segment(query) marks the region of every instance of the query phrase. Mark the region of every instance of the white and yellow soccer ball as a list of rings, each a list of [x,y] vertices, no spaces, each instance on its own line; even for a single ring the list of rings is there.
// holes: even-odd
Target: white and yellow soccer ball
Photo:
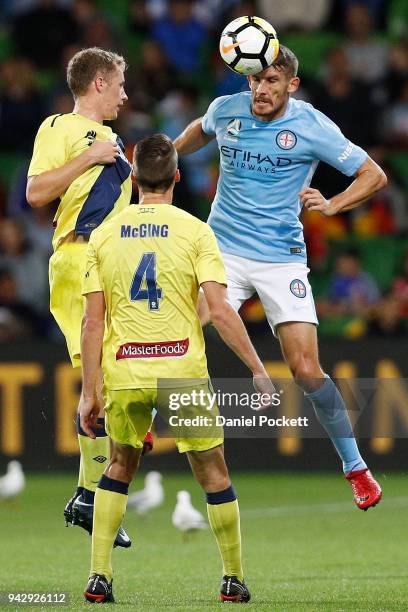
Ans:
[[[221,35],[219,47],[221,56],[226,65],[236,73],[244,75],[252,75],[258,73],[267,68],[273,63],[277,56],[279,51],[279,43],[276,32],[272,25],[264,19],[254,16],[245,16],[235,19],[226,26]]]

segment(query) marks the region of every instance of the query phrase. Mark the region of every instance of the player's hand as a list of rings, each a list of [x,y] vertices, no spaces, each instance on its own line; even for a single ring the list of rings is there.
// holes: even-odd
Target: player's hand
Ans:
[[[337,213],[332,204],[330,200],[326,200],[319,190],[310,187],[306,187],[308,188],[303,189],[299,194],[301,202],[305,208],[311,211],[316,211],[320,212],[324,216],[331,216]]]
[[[260,394],[260,399],[261,407],[254,410],[264,410],[271,406],[273,402],[273,397],[276,392],[275,387],[266,372],[262,373],[257,373],[253,375],[253,385],[256,392]]]
[[[86,153],[88,154],[93,165],[96,164],[110,164],[115,163],[117,158],[120,154],[120,150],[118,144],[110,140],[95,140],[89,147]]]
[[[97,398],[85,398],[81,394],[78,411],[80,416],[80,423],[81,427],[86,434],[91,438],[95,439],[96,436],[93,429],[97,427],[97,420],[100,410],[100,406],[96,399]]]

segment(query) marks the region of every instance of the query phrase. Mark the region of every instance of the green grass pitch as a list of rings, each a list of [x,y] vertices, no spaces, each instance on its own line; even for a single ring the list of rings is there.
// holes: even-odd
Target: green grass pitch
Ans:
[[[237,473],[233,478],[240,499],[246,579],[254,599],[246,606],[255,610],[298,611],[382,611],[408,609],[407,531],[408,478],[400,474],[378,475],[384,490],[384,498],[377,508],[363,512],[354,507],[348,485],[339,474],[313,475],[309,474]],[[114,611],[133,610],[150,612],[158,610],[217,610],[233,604],[222,604],[217,601],[221,568],[217,549],[210,530],[197,533],[187,543],[170,523],[176,492],[181,489],[190,490],[194,505],[205,512],[205,505],[201,491],[187,472],[180,474],[164,474],[165,503],[142,520],[129,510],[124,523],[134,542],[130,550],[114,550],[113,559],[115,572],[114,591],[117,603],[113,606]],[[70,594],[69,606],[29,606],[0,605],[1,610],[71,610],[90,609],[81,596],[89,570],[90,537],[78,527],[67,529],[63,526],[62,511],[65,501],[75,486],[74,475],[28,475],[26,490],[16,501],[0,504],[0,591],[65,592]],[[133,489],[142,487],[142,477],[138,476]]]

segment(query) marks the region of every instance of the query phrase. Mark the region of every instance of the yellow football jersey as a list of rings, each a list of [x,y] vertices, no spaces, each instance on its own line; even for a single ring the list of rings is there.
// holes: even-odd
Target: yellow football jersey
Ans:
[[[203,335],[196,308],[199,285],[207,280],[227,284],[224,267],[214,234],[209,226],[188,213],[168,204],[131,205],[93,232],[88,247],[88,254],[83,294],[103,290],[106,304],[106,326],[103,350],[104,383],[108,389],[114,390],[157,387],[157,379],[206,379],[208,374]]]
[[[94,165],[77,178],[60,198],[60,203],[54,219],[55,231],[53,239],[54,251],[66,235],[75,230],[76,234],[88,236],[102,221],[129,204],[132,190],[130,174],[131,166],[125,156],[122,142],[110,128],[76,113],[49,116],[44,121],[38,131],[35,141],[33,154],[27,176],[33,176],[62,166],[87,149],[95,140],[111,140],[119,144],[121,152],[115,164],[103,165]]]

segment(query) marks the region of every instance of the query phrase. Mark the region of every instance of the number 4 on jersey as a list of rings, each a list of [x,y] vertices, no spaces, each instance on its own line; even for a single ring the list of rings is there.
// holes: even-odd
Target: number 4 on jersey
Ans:
[[[159,310],[159,302],[162,296],[162,290],[157,286],[156,277],[156,255],[153,251],[149,253],[144,253],[135,272],[130,290],[130,297],[131,301],[147,300],[148,302],[149,310]]]

